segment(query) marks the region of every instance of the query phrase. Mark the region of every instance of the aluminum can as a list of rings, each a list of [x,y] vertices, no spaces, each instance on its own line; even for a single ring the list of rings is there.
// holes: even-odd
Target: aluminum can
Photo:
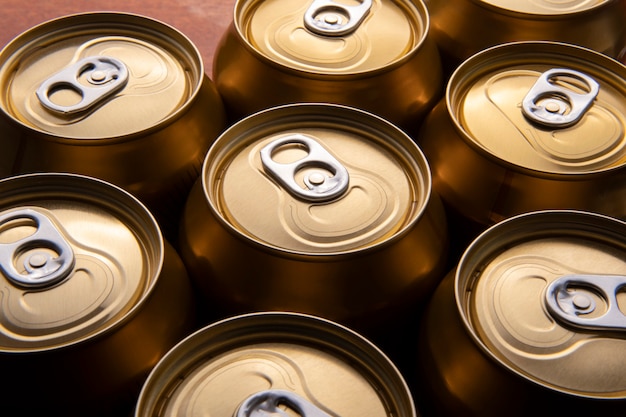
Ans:
[[[154,365],[172,346],[197,328],[191,284],[179,255],[163,238],[155,219],[140,201],[119,187],[95,178],[73,174],[42,173],[15,176],[0,180],[0,309],[0,366],[4,380],[1,394],[3,415],[28,415],[47,414],[71,416],[98,416],[127,415],[131,412],[143,382]]]
[[[422,406],[425,414],[441,416],[523,416],[586,415],[623,416],[626,405],[626,341],[623,336],[626,323],[624,304],[626,277],[626,221],[595,213],[571,210],[547,210],[522,214],[505,220],[489,228],[468,246],[457,266],[440,284],[424,314],[419,341],[420,373],[423,398],[415,401]]]
[[[429,10],[431,21],[431,32],[441,54],[446,73],[450,73],[462,62],[479,51],[503,43],[526,41],[552,41],[579,45],[602,53],[614,58],[618,58],[626,53],[626,0],[568,0],[564,1],[544,0],[424,0]]]
[[[235,4],[232,24],[225,32],[217,46],[213,63],[213,75],[229,114],[237,119],[269,107],[297,102],[331,102],[361,108],[381,116],[402,127],[416,125],[443,94],[443,80],[439,53],[429,34],[429,15],[422,1],[400,0],[361,0],[349,3],[338,0],[284,0],[268,2],[257,0],[238,0]]]
[[[549,42],[521,42],[501,45],[483,51],[466,60],[450,78],[445,97],[427,118],[416,139],[429,161],[432,170],[434,187],[445,203],[464,218],[484,228],[513,215],[542,209],[577,209],[626,218],[625,186],[626,182],[626,91],[626,66],[599,53],[572,45]]]
[[[179,248],[182,259],[209,306],[221,316],[264,310],[288,310],[317,315],[349,325],[359,331],[383,318],[393,318],[401,308],[418,303],[430,293],[446,272],[447,225],[441,201],[432,191],[428,163],[414,141],[393,124],[370,113],[341,105],[302,103],[266,109],[235,123],[218,138],[207,154],[200,177],[190,194],[182,217]]]
[[[0,133],[3,152],[0,156],[0,176],[37,172],[71,172],[100,178],[120,186],[139,197],[157,218],[171,240],[189,189],[198,175],[206,150],[227,124],[223,105],[214,84],[205,74],[201,56],[193,43],[175,28],[147,17],[123,13],[94,12],[60,17],[34,27],[18,36],[0,52],[0,87],[4,93],[0,99]]]
[[[167,353],[147,378],[139,397],[135,417],[162,416],[225,416],[248,417],[263,415],[293,415],[325,417],[331,416],[416,417],[417,413],[410,392],[399,371],[380,349],[356,332],[334,322],[304,314],[280,312],[261,312],[227,318],[203,328],[183,340]]]

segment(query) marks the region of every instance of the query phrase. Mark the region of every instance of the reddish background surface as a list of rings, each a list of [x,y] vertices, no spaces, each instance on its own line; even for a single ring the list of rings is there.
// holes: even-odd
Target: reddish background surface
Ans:
[[[206,73],[212,78],[212,62],[217,42],[232,20],[235,0],[102,0],[98,1],[90,0],[49,0],[32,2],[27,0],[0,0],[0,47],[2,48],[15,37],[36,25],[55,18],[76,13],[106,11],[135,13],[158,20],[174,27],[184,34],[195,44],[203,58]]]

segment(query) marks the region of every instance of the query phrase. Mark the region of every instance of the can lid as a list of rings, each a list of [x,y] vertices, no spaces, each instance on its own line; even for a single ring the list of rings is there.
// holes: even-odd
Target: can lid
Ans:
[[[153,369],[142,389],[136,406],[136,416],[172,416],[181,415],[190,416],[211,415],[245,417],[260,415],[294,415],[314,417],[375,415],[415,417],[416,413],[410,393],[400,373],[380,350],[356,333],[335,323],[314,316],[281,312],[262,312],[232,317],[209,325],[186,338],[168,352]]]
[[[577,46],[550,42],[520,42],[500,45],[475,54],[458,67],[448,83],[447,99],[449,110],[454,121],[470,142],[499,163],[545,173],[566,174],[584,174],[615,169],[626,164],[626,87],[623,80],[626,75],[626,67],[603,55]]]
[[[216,215],[237,233],[263,246],[294,253],[317,254],[344,253],[374,247],[401,235],[418,221],[429,200],[431,187],[429,167],[423,154],[412,140],[395,126],[369,113],[343,106],[320,104],[299,104],[282,106],[260,112],[241,121],[224,132],[215,142],[205,158],[202,177],[205,193]]]
[[[538,384],[573,395],[600,398],[626,398],[626,279],[626,222],[589,212],[565,211],[530,212],[508,219],[488,229],[470,245],[460,261],[456,276],[456,297],[461,314],[478,344],[489,354],[503,365]]]
[[[87,177],[64,174],[33,174],[8,178],[0,182],[0,191],[3,196],[0,213],[0,351],[11,352],[46,350],[79,342],[111,328],[128,316],[150,291],[161,269],[163,246],[161,235],[154,219],[138,201],[122,190],[107,183]]]
[[[19,123],[46,134],[70,138],[96,139],[118,137],[144,131],[171,119],[196,95],[203,78],[203,64],[199,53],[191,42],[176,30],[160,22],[137,15],[118,13],[88,13],[64,17],[43,23],[15,38],[0,54],[0,85],[4,93],[0,101],[1,109]]]
[[[258,53],[283,66],[301,71],[322,74],[352,74],[380,69],[401,60],[419,47],[428,31],[428,15],[422,3],[403,0],[359,0],[355,2],[345,2],[338,0],[281,0],[269,2],[254,0],[237,2],[235,13],[235,23],[241,35]]]
[[[581,12],[598,7],[600,5],[608,2],[610,0],[572,0],[564,1],[542,0],[479,0],[482,2],[496,7],[502,9],[520,13],[540,15],[563,15]]]

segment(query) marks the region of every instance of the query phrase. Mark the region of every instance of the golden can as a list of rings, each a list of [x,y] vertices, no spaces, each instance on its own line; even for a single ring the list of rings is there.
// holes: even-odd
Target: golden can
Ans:
[[[626,303],[626,222],[596,213],[571,210],[547,210],[522,214],[503,221],[489,228],[468,246],[455,270],[441,282],[424,314],[419,341],[419,372],[422,398],[415,400],[436,416],[521,416],[586,415],[623,416],[626,405]]]
[[[130,412],[144,380],[162,355],[196,327],[192,286],[179,255],[163,238],[154,218],[142,203],[123,189],[98,179],[73,174],[43,173],[9,177],[0,181],[0,193],[3,197],[0,208],[0,367],[6,380],[2,388],[3,411],[11,415],[50,414],[72,416],[108,416]]]
[[[297,102],[329,102],[361,108],[381,116],[402,127],[417,124],[443,94],[443,82],[439,53],[429,34],[429,15],[422,1],[400,0],[361,0],[349,3],[338,0],[283,0],[270,2],[255,0],[239,0],[235,4],[233,22],[225,32],[216,49],[213,65],[215,83],[224,100],[228,113],[237,119],[269,107]]]
[[[618,58],[626,52],[626,28],[624,21],[626,14],[626,0],[568,0],[564,1],[534,0],[424,0],[430,13],[432,37],[436,42],[442,57],[446,71],[450,72],[466,59],[482,50],[499,44],[523,41],[551,41],[575,44],[600,52],[614,58]]]
[[[365,415],[375,417],[416,417],[417,413],[409,390],[401,374],[380,349],[359,334],[334,322],[309,315],[283,312],[261,312],[231,317],[204,327],[180,342],[163,357],[146,380],[137,403],[135,417],[170,416],[227,416],[248,417],[260,415],[279,415],[360,417]]]
[[[179,247],[182,259],[207,302],[220,316],[262,310],[288,310],[318,315],[353,326],[360,331],[379,320],[395,317],[397,311],[420,302],[436,285],[445,272],[448,239],[445,213],[439,197],[431,191],[431,177],[426,159],[413,140],[393,124],[370,113],[341,105],[302,103],[271,108],[250,116],[233,125],[218,138],[207,154],[200,177],[190,194],[182,218]]]
[[[0,156],[0,176],[37,172],[71,172],[100,178],[120,186],[139,197],[147,205],[168,234],[177,227],[180,211],[191,186],[198,175],[205,154],[212,142],[226,126],[225,110],[214,84],[205,74],[201,55],[189,39],[173,27],[143,16],[121,13],[95,12],[61,17],[36,26],[18,36],[0,52],[0,129],[3,152]]]
[[[436,106],[423,125],[416,139],[429,161],[432,170],[434,187],[446,204],[464,218],[484,227],[516,214],[543,209],[574,209],[597,212],[626,219],[626,136],[626,67],[600,53],[572,45],[549,42],[521,42],[501,45],[482,51],[464,62],[450,78],[445,98]]]

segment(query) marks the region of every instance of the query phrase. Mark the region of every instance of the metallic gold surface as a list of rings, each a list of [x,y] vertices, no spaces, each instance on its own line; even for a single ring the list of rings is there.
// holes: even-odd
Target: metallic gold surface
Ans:
[[[626,46],[626,29],[623,24],[626,7],[626,2],[622,0],[593,1],[544,1],[526,0],[522,1],[502,0],[483,1],[479,0],[425,0],[431,19],[432,36],[441,52],[447,71],[451,72],[461,63],[475,53],[501,43],[525,41],[552,41],[570,43],[586,47],[616,58],[624,54]]]
[[[399,372],[381,351],[357,334],[332,322],[306,315],[275,312],[237,316],[209,325],[190,336],[173,348],[154,369],[145,383],[137,404],[136,416],[195,416],[215,415],[234,416],[239,406],[250,396],[262,391],[280,389],[297,394],[328,415],[382,417],[399,415],[411,417],[416,415],[411,396]],[[279,410],[286,415],[300,415],[284,404]],[[268,413],[280,411],[269,407],[264,409]]]
[[[224,33],[216,49],[213,71],[217,87],[229,111],[236,119],[276,105],[299,102],[332,102],[362,108],[380,115],[402,126],[417,124],[426,112],[441,95],[443,85],[439,55],[428,34],[429,18],[423,3],[403,0],[374,0],[364,20],[351,32],[340,36],[315,33],[307,28],[304,18],[308,8],[315,4],[310,1],[264,1],[249,0],[236,2],[232,26]],[[337,7],[350,7],[362,2],[336,3]]]
[[[240,2],[238,14],[238,24],[241,32],[252,47],[271,60],[281,65],[298,70],[323,74],[350,74],[381,69],[402,59],[418,46],[427,29],[427,18],[416,13],[407,3],[388,1],[380,1],[374,2],[365,21],[358,26],[354,33],[343,36],[323,36],[306,29],[303,20],[306,11],[311,5],[311,1],[294,1],[285,0],[265,2]]]
[[[626,275],[626,262],[623,248],[608,243],[575,236],[556,237],[546,236],[520,243],[509,249],[503,249],[487,262],[481,265],[482,270],[476,277],[476,285],[470,283],[472,296],[464,307],[479,338],[495,356],[532,379],[552,387],[576,394],[615,398],[624,398],[626,394],[625,350],[626,340],[603,336],[602,332],[583,332],[555,322],[555,318],[545,309],[544,296],[547,286],[563,275],[574,274]],[[606,309],[607,300],[597,298],[595,316]]]
[[[73,247],[75,261],[74,272],[60,284],[48,287],[38,291],[13,285],[8,279],[2,277],[3,297],[1,321],[3,332],[0,336],[0,344],[3,350],[20,351],[60,346],[89,338],[119,320],[140,300],[156,278],[151,268],[159,259],[154,259],[155,253],[145,253],[145,243],[138,240],[131,229],[111,214],[77,202],[52,201],[39,204],[34,209],[56,223],[62,225],[63,234]],[[11,242],[27,238],[33,232],[29,223],[8,228],[0,234],[0,239]],[[20,265],[22,254],[16,254],[15,264]]]
[[[626,103],[624,99],[625,89],[613,79],[604,82],[602,70],[596,71],[593,66],[561,61],[552,63],[543,60],[541,64],[535,66],[531,63],[500,68],[491,73],[487,70],[465,87],[460,84],[454,95],[459,98],[453,111],[460,125],[475,142],[496,158],[533,170],[554,173],[588,173],[622,166],[626,160],[624,149],[626,145]],[[600,82],[600,90],[590,109],[585,112],[584,118],[570,128],[557,128],[551,129],[539,126],[528,120],[520,109],[520,104],[540,75],[557,65],[576,68]],[[569,83],[569,88],[580,88]],[[489,120],[489,124],[484,123],[485,118]]]
[[[103,415],[128,404],[151,368],[166,351],[191,330],[195,322],[192,291],[184,266],[173,248],[165,242],[153,217],[140,202],[120,188],[94,178],[69,174],[47,173],[10,177],[0,182],[3,198],[0,214],[15,214],[16,218],[0,225],[2,263],[0,276],[0,365],[13,382],[4,388],[3,395],[18,404],[22,413],[50,411],[72,415],[80,413]],[[41,256],[47,252],[51,256],[48,265],[61,258],[57,237],[69,244],[75,261],[67,275],[57,282],[44,282],[36,287],[26,287],[13,279],[9,266],[15,265],[19,274],[24,276],[46,270]],[[57,235],[42,234],[41,218],[35,222],[21,216],[26,210],[34,211],[54,225]]]
[[[611,0],[570,0],[566,1],[542,0],[528,0],[524,1],[504,0],[481,0],[482,2],[504,10],[508,10],[521,13],[525,13],[541,15],[560,14],[565,14],[576,13],[592,9],[610,1]]]
[[[233,311],[248,311],[262,309],[285,309],[317,314],[334,319],[368,324],[364,317],[380,315],[413,299],[423,298],[438,281],[446,257],[447,233],[444,213],[437,195],[431,193],[430,174],[427,162],[413,141],[393,125],[368,113],[342,106],[323,104],[301,104],[282,106],[258,113],[232,126],[215,143],[207,155],[200,180],[190,194],[181,225],[181,256],[208,300],[207,306]],[[317,202],[294,196],[270,175],[260,162],[260,151],[268,142],[294,134],[305,134],[314,138],[348,170],[350,182],[344,194],[327,201]],[[302,149],[287,146],[273,156],[284,164],[307,153]],[[310,160],[303,171],[320,167]]]
[[[88,13],[62,17],[39,25],[20,35],[0,52],[0,85],[4,93],[0,99],[2,143],[5,150],[0,158],[0,176],[34,172],[72,172],[101,178],[123,187],[144,201],[169,231],[177,220],[178,210],[197,175],[204,155],[210,144],[226,125],[224,109],[215,87],[205,74],[200,56],[194,45],[182,34],[172,27],[142,16],[120,13]],[[116,60],[128,72],[127,81],[108,96],[99,92],[107,86],[106,70],[86,66],[82,69],[71,67],[83,59],[93,60],[99,57]],[[81,96],[86,99],[95,93],[94,104],[82,105]],[[84,109],[76,112],[68,111],[74,104]],[[51,109],[47,99],[55,106]]]
[[[279,126],[273,131],[221,139],[222,148],[213,150],[216,158],[208,163],[203,178],[207,193],[222,217],[249,239],[260,244],[290,252],[319,254],[356,251],[374,246],[398,234],[419,215],[420,208],[424,207],[429,196],[429,172],[424,160],[412,161],[409,155],[402,155],[403,150],[391,147],[374,134],[337,128],[323,123],[304,122],[300,126]],[[350,173],[349,190],[340,198],[322,203],[311,202],[291,195],[279,184],[269,181],[259,155],[261,149],[273,141],[294,133],[305,135],[313,139],[341,161]],[[276,150],[273,159],[297,160],[302,149],[284,146]]]
[[[622,218],[626,217],[626,202],[622,198],[626,157],[626,93],[622,79],[626,73],[624,66],[590,50],[551,42],[521,42],[497,46],[475,55],[460,66],[450,79],[446,96],[431,113],[419,133],[417,140],[431,164],[434,188],[448,204],[467,218],[480,224],[489,225],[513,215],[532,210],[570,208],[594,211]],[[523,112],[522,103],[542,74],[554,68],[563,68],[585,74],[599,83],[599,91],[579,120],[570,125],[552,127],[538,124]],[[551,85],[546,96],[563,100],[559,88],[574,94],[584,94],[586,86],[564,76]],[[564,112],[565,116],[570,115],[571,109]]]
[[[100,33],[89,27],[80,30],[79,26],[68,35],[60,34],[60,29],[46,34],[23,46],[4,63],[6,72],[2,73],[6,94],[2,105],[16,120],[40,131],[69,138],[96,139],[128,135],[153,127],[172,115],[188,100],[202,77],[197,71],[197,62],[189,61],[186,51],[178,51],[170,46],[156,44],[157,40],[139,33],[135,34],[127,29],[114,32],[105,27],[99,27]],[[107,100],[98,108],[88,114],[82,114],[74,117],[48,110],[33,93],[37,90],[42,82],[77,60],[93,56],[115,57],[128,67],[131,76],[129,81],[114,99]],[[77,93],[70,88],[61,88],[51,96],[53,101],[68,105]],[[51,46],[41,48],[41,44]]]
[[[529,212],[491,227],[469,245],[456,269],[447,276],[435,293],[425,313],[420,341],[420,365],[424,398],[436,416],[473,415],[479,416],[588,413],[615,416],[622,415],[626,400],[626,381],[624,377],[624,340],[622,332],[608,329],[582,330],[562,321],[547,308],[546,291],[555,279],[572,274],[590,274],[602,277],[623,276],[626,271],[624,234],[626,223],[610,217],[587,212],[565,211]],[[596,297],[596,311],[586,318],[599,317],[607,311],[609,299]],[[616,296],[623,315],[623,289],[615,288]],[[596,290],[588,286],[586,293],[593,296]],[[480,385],[474,380],[480,374]]]

